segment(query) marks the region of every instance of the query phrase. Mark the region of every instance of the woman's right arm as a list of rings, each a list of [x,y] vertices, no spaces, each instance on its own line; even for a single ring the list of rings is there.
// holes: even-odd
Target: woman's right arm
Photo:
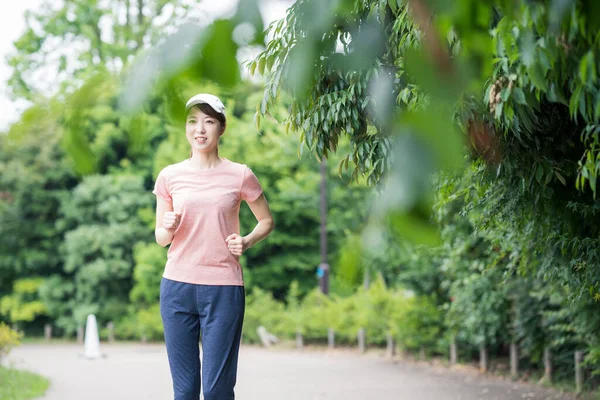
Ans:
[[[155,237],[158,244],[164,247],[171,243],[173,239],[174,233],[179,223],[179,217],[175,214],[174,216],[172,204],[164,199],[160,196],[156,196],[157,201],[156,212]],[[169,229],[165,228],[165,224],[171,228]],[[174,222],[170,220],[174,218]]]

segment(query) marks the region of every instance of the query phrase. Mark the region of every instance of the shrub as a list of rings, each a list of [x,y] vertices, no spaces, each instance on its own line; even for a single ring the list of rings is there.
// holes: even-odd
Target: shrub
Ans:
[[[257,328],[261,325],[272,333],[277,334],[281,333],[281,328],[284,315],[284,305],[273,298],[272,294],[256,287],[246,297],[246,306],[242,336],[242,341],[246,343],[256,343],[260,341],[257,332]]]
[[[21,334],[13,330],[5,324],[0,322],[0,363],[4,356],[8,355],[12,348],[20,344]]]
[[[129,307],[127,316],[120,319],[115,323],[115,337],[121,340],[140,340],[145,335],[148,340],[164,340],[164,330],[160,313],[160,305],[157,303],[149,307],[140,309]],[[104,337],[106,337],[106,327],[102,332]]]
[[[435,303],[433,299],[423,296],[417,296],[413,297],[400,297],[396,303],[397,307],[394,312],[392,332],[397,339],[399,344],[404,347],[411,350],[417,350],[422,348],[431,349],[436,348],[442,334],[443,319],[442,313]]]
[[[330,325],[332,314],[330,311],[332,308],[331,304],[333,300],[325,295],[317,288],[315,288],[306,295],[302,301],[301,305],[301,309],[303,312],[303,332],[307,339],[321,340],[327,337],[327,331]]]

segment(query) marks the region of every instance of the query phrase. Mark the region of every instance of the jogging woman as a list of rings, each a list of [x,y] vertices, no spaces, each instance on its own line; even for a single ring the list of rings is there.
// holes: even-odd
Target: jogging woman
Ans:
[[[155,237],[158,244],[165,246],[170,245],[166,264],[160,287],[160,307],[175,400],[199,400],[202,381],[204,400],[229,400],[234,398],[239,348],[245,307],[245,296],[242,267],[238,259],[243,252],[268,236],[274,227],[273,218],[259,182],[250,167],[219,157],[219,140],[226,130],[225,107],[218,97],[208,94],[197,94],[186,103],[186,136],[191,148],[191,158],[165,167],[158,175],[153,192],[157,197]],[[242,200],[246,201],[258,222],[253,232],[241,237],[239,230],[239,208]],[[199,344],[200,332],[202,337],[202,363],[199,356]]]

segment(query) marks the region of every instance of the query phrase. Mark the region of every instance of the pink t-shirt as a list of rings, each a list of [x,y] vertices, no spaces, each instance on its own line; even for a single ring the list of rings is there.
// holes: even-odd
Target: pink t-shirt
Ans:
[[[244,165],[225,159],[213,169],[201,171],[195,169],[188,160],[165,167],[158,175],[153,193],[171,203],[174,211],[181,214],[181,223],[175,231],[173,239],[168,251],[168,257],[163,276],[168,279],[195,284],[243,286],[243,273],[238,257],[231,254],[225,241],[228,236],[234,233],[239,234],[239,212],[241,200],[251,202],[257,199],[262,192],[261,185],[251,169]]]

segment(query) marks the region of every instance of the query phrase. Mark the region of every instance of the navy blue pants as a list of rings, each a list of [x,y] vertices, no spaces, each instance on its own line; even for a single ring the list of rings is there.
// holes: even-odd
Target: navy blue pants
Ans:
[[[174,400],[199,400],[202,378],[204,400],[233,400],[237,373],[238,356],[245,306],[245,294],[243,286],[216,286],[185,283],[162,278],[160,286],[160,307],[168,357],[173,382]],[[199,343],[200,331],[202,335],[202,369],[199,354]]]

